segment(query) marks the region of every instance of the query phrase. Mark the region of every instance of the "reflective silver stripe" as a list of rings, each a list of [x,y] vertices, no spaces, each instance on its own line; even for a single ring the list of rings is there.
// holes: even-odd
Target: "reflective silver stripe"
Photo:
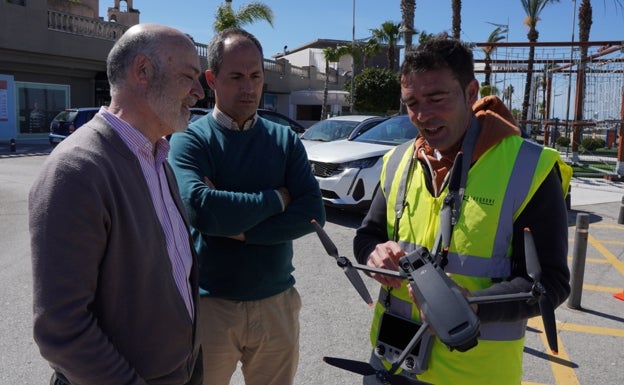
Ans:
[[[390,307],[386,309],[389,313],[408,319],[412,319],[412,310],[413,302],[409,301],[405,301],[395,296],[391,295],[390,302]],[[379,293],[378,302],[385,306],[388,293],[385,287],[381,287]]]
[[[396,172],[401,161],[405,153],[414,143],[414,139],[404,143],[395,148],[395,149],[389,156],[386,163],[386,177],[384,181],[384,190],[387,194],[390,191]]]
[[[505,278],[510,275],[511,267],[511,261],[507,258],[487,258],[449,252],[448,255],[448,264],[445,266],[444,270],[449,273],[454,273],[471,276],[494,278]]]
[[[527,319],[513,322],[494,323],[480,324],[480,334],[479,339],[483,340],[500,341],[511,341],[521,339],[525,334]],[[391,296],[390,303],[390,308],[386,310],[391,313],[407,319],[411,319],[413,302],[409,301],[405,301],[395,296]],[[379,293],[378,302],[385,305],[388,292],[383,286]]]
[[[535,171],[542,151],[542,147],[534,143],[524,140],[517,155],[504,196],[492,251],[492,258],[494,265],[501,266],[504,264],[499,259],[507,259],[507,253],[513,233],[514,216],[526,198],[528,194]],[[498,277],[505,277],[509,275],[510,269],[504,274]]]
[[[398,240],[397,242],[406,253],[409,253],[415,250],[419,247],[423,247],[422,246],[414,244],[413,243],[401,240]]]
[[[520,320],[522,321],[499,323],[480,324],[480,340],[503,341],[511,341],[520,339],[525,335],[527,320]]]
[[[504,278],[509,276],[511,269],[511,261],[507,258],[500,258],[494,259],[455,253],[456,252],[448,252],[448,263],[444,269],[446,272],[478,277],[497,278]],[[408,242],[399,240],[398,243],[406,253],[412,252],[421,246]]]

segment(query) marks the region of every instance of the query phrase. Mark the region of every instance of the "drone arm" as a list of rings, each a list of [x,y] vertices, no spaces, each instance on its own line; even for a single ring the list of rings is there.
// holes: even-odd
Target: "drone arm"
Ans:
[[[396,278],[400,278],[403,279],[407,276],[403,273],[398,271],[394,271],[386,269],[377,268],[366,265],[364,265],[357,263],[352,263],[352,266],[357,269],[369,273],[373,273],[380,274]]]
[[[515,293],[494,295],[474,297],[467,297],[468,302],[471,304],[475,304],[496,303],[516,301],[531,300],[535,298],[531,292],[523,292],[521,293]]]

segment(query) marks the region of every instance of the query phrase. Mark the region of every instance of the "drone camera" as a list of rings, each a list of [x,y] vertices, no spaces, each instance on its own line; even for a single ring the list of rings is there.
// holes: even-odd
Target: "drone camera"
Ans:
[[[420,247],[415,250],[401,258],[400,263],[401,268],[406,272],[409,273],[418,269],[431,260],[431,256],[428,249],[423,247]]]

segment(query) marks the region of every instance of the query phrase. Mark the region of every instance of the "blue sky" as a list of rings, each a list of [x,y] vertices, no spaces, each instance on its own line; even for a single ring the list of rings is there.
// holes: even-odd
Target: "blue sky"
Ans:
[[[245,28],[258,37],[264,48],[265,59],[282,52],[285,45],[292,49],[318,39],[352,40],[353,6],[355,2],[355,39],[363,39],[370,36],[370,29],[377,28],[385,21],[401,22],[400,0],[311,0],[260,0],[274,10],[274,23],[273,28],[265,22],[259,22]],[[224,0],[184,0],[175,2],[170,0],[134,0],[134,7],[140,11],[140,21],[159,23],[169,25],[189,34],[199,43],[208,43],[213,34],[212,27],[218,5],[222,4]],[[495,27],[489,23],[509,25],[508,42],[526,42],[528,30],[523,23],[525,16],[520,0],[462,0],[462,40],[469,42],[484,42]],[[537,26],[540,42],[571,41],[574,27],[574,40],[578,41],[578,22],[577,15],[581,0],[562,0],[546,7]],[[593,0],[593,22],[590,41],[624,41],[624,9],[615,5],[617,0]],[[434,33],[451,30],[451,0],[416,0],[415,25],[416,30]],[[617,102],[604,107],[599,96],[585,103],[586,114],[596,114],[603,117],[619,114],[620,105],[621,76],[611,88],[595,94]],[[552,116],[563,118],[570,115],[573,103],[567,97],[570,82],[570,77],[553,79],[553,107]],[[515,90],[512,105],[517,108],[521,105],[525,79],[524,74],[494,74],[492,82],[501,90],[511,84]],[[113,5],[113,0],[100,0],[100,16],[106,17],[107,8]],[[560,48],[554,56],[569,56],[570,48]],[[513,49],[498,49],[496,55],[514,55]],[[233,8],[237,9],[249,0],[233,0]],[[480,51],[475,51],[476,59]]]
[[[347,40],[352,39],[353,0],[261,0],[274,10],[274,27],[269,26],[266,22],[259,22],[246,28],[258,37],[264,47],[266,58],[282,51],[284,46],[294,48],[320,38]],[[140,21],[161,23],[175,27],[192,36],[198,43],[207,43],[213,34],[212,25],[217,7],[223,0],[185,0],[181,1],[147,0],[134,0],[134,7],[140,10]],[[509,24],[509,41],[526,41],[527,28],[522,24],[525,15],[520,0],[464,0],[462,6],[462,39],[469,42],[484,42],[495,27],[487,23]],[[377,28],[385,21],[401,22],[400,0],[355,0],[355,39],[370,37],[370,29]],[[575,13],[573,0],[561,0],[546,7],[537,28],[540,34],[539,41],[571,41],[573,18]],[[594,0],[593,22],[590,40],[624,40],[623,32],[624,10],[615,6],[615,0]],[[451,29],[451,0],[416,0],[415,25],[417,30],[435,33]],[[112,0],[100,0],[100,15],[106,17],[106,9],[114,4]],[[250,1],[244,0],[233,0],[232,7],[236,9]],[[576,19],[574,35],[578,40],[578,28]]]

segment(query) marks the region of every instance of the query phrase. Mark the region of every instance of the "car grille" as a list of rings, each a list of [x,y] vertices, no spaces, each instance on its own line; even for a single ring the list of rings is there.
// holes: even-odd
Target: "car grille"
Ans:
[[[328,163],[318,162],[314,161],[310,161],[312,170],[314,175],[318,177],[330,177],[338,174],[343,171],[343,169],[340,164]]]

